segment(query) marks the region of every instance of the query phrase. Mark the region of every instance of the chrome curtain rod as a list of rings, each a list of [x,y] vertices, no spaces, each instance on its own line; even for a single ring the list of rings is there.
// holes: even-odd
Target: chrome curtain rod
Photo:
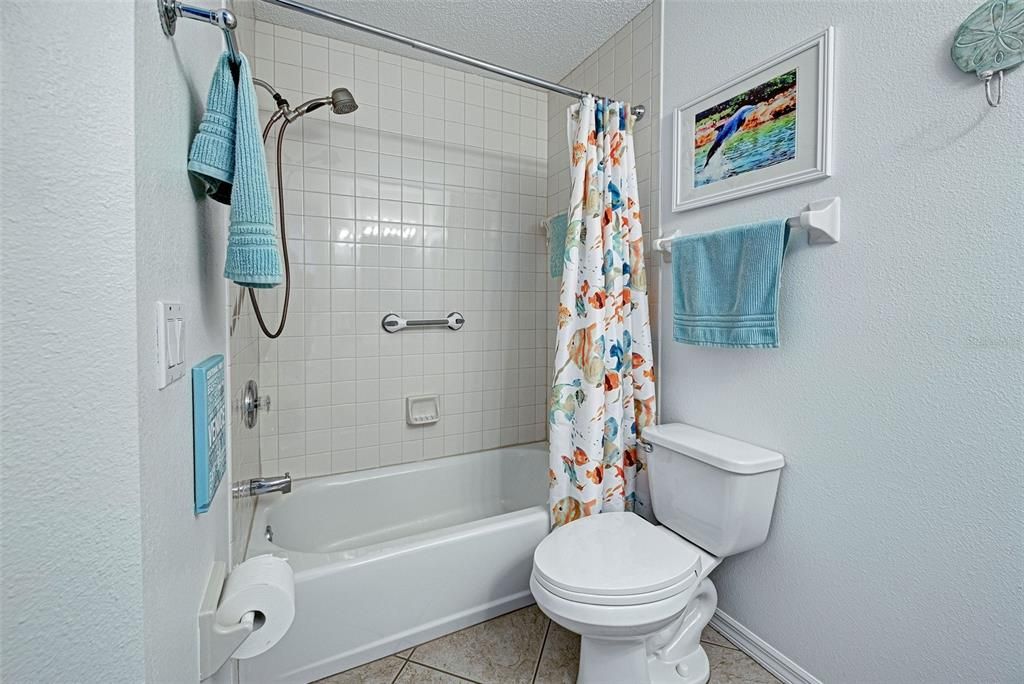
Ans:
[[[486,71],[504,76],[511,79],[571,97],[579,98],[593,94],[520,72],[457,52],[339,15],[292,0],[263,0],[263,2],[296,11],[311,16],[316,17],[385,39],[401,43],[410,47],[455,61]],[[643,118],[646,110],[643,104],[631,107],[638,120]]]

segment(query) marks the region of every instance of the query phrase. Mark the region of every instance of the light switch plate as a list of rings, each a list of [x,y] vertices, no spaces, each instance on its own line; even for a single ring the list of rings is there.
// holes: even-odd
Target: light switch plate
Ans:
[[[157,302],[158,365],[157,372],[158,388],[162,389],[185,375],[185,324],[182,306],[180,302]]]

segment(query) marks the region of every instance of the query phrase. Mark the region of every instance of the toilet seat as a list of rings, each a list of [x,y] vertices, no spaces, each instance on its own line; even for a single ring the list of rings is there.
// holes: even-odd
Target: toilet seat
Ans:
[[[634,513],[617,512],[589,516],[556,529],[538,545],[534,555],[534,577],[540,586],[561,599],[585,604],[615,606],[635,606],[667,600],[696,586],[701,572],[701,555],[697,548],[665,528],[654,525]]]

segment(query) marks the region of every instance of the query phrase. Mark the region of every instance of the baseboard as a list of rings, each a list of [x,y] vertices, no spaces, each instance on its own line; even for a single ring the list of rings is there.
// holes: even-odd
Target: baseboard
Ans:
[[[710,621],[710,625],[743,652],[786,684],[822,684],[822,682],[719,608]]]

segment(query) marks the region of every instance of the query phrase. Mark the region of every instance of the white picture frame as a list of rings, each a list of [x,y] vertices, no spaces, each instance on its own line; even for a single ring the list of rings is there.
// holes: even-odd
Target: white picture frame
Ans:
[[[832,136],[834,61],[834,27],[830,26],[814,36],[756,66],[712,91],[675,109],[674,116],[672,212],[681,212],[830,176],[832,171]],[[760,116],[784,97],[791,97],[794,105],[792,122],[781,125],[772,145],[762,146],[772,152],[759,152],[753,135],[739,136],[746,119],[739,119],[738,126],[726,127],[735,116]],[[793,88],[770,102],[748,103],[750,112],[744,115],[738,104],[762,91],[757,89],[787,78],[794,79]],[[724,143],[717,140],[718,134],[725,134]],[[737,171],[744,165],[752,168]],[[731,117],[724,114],[735,109]]]

